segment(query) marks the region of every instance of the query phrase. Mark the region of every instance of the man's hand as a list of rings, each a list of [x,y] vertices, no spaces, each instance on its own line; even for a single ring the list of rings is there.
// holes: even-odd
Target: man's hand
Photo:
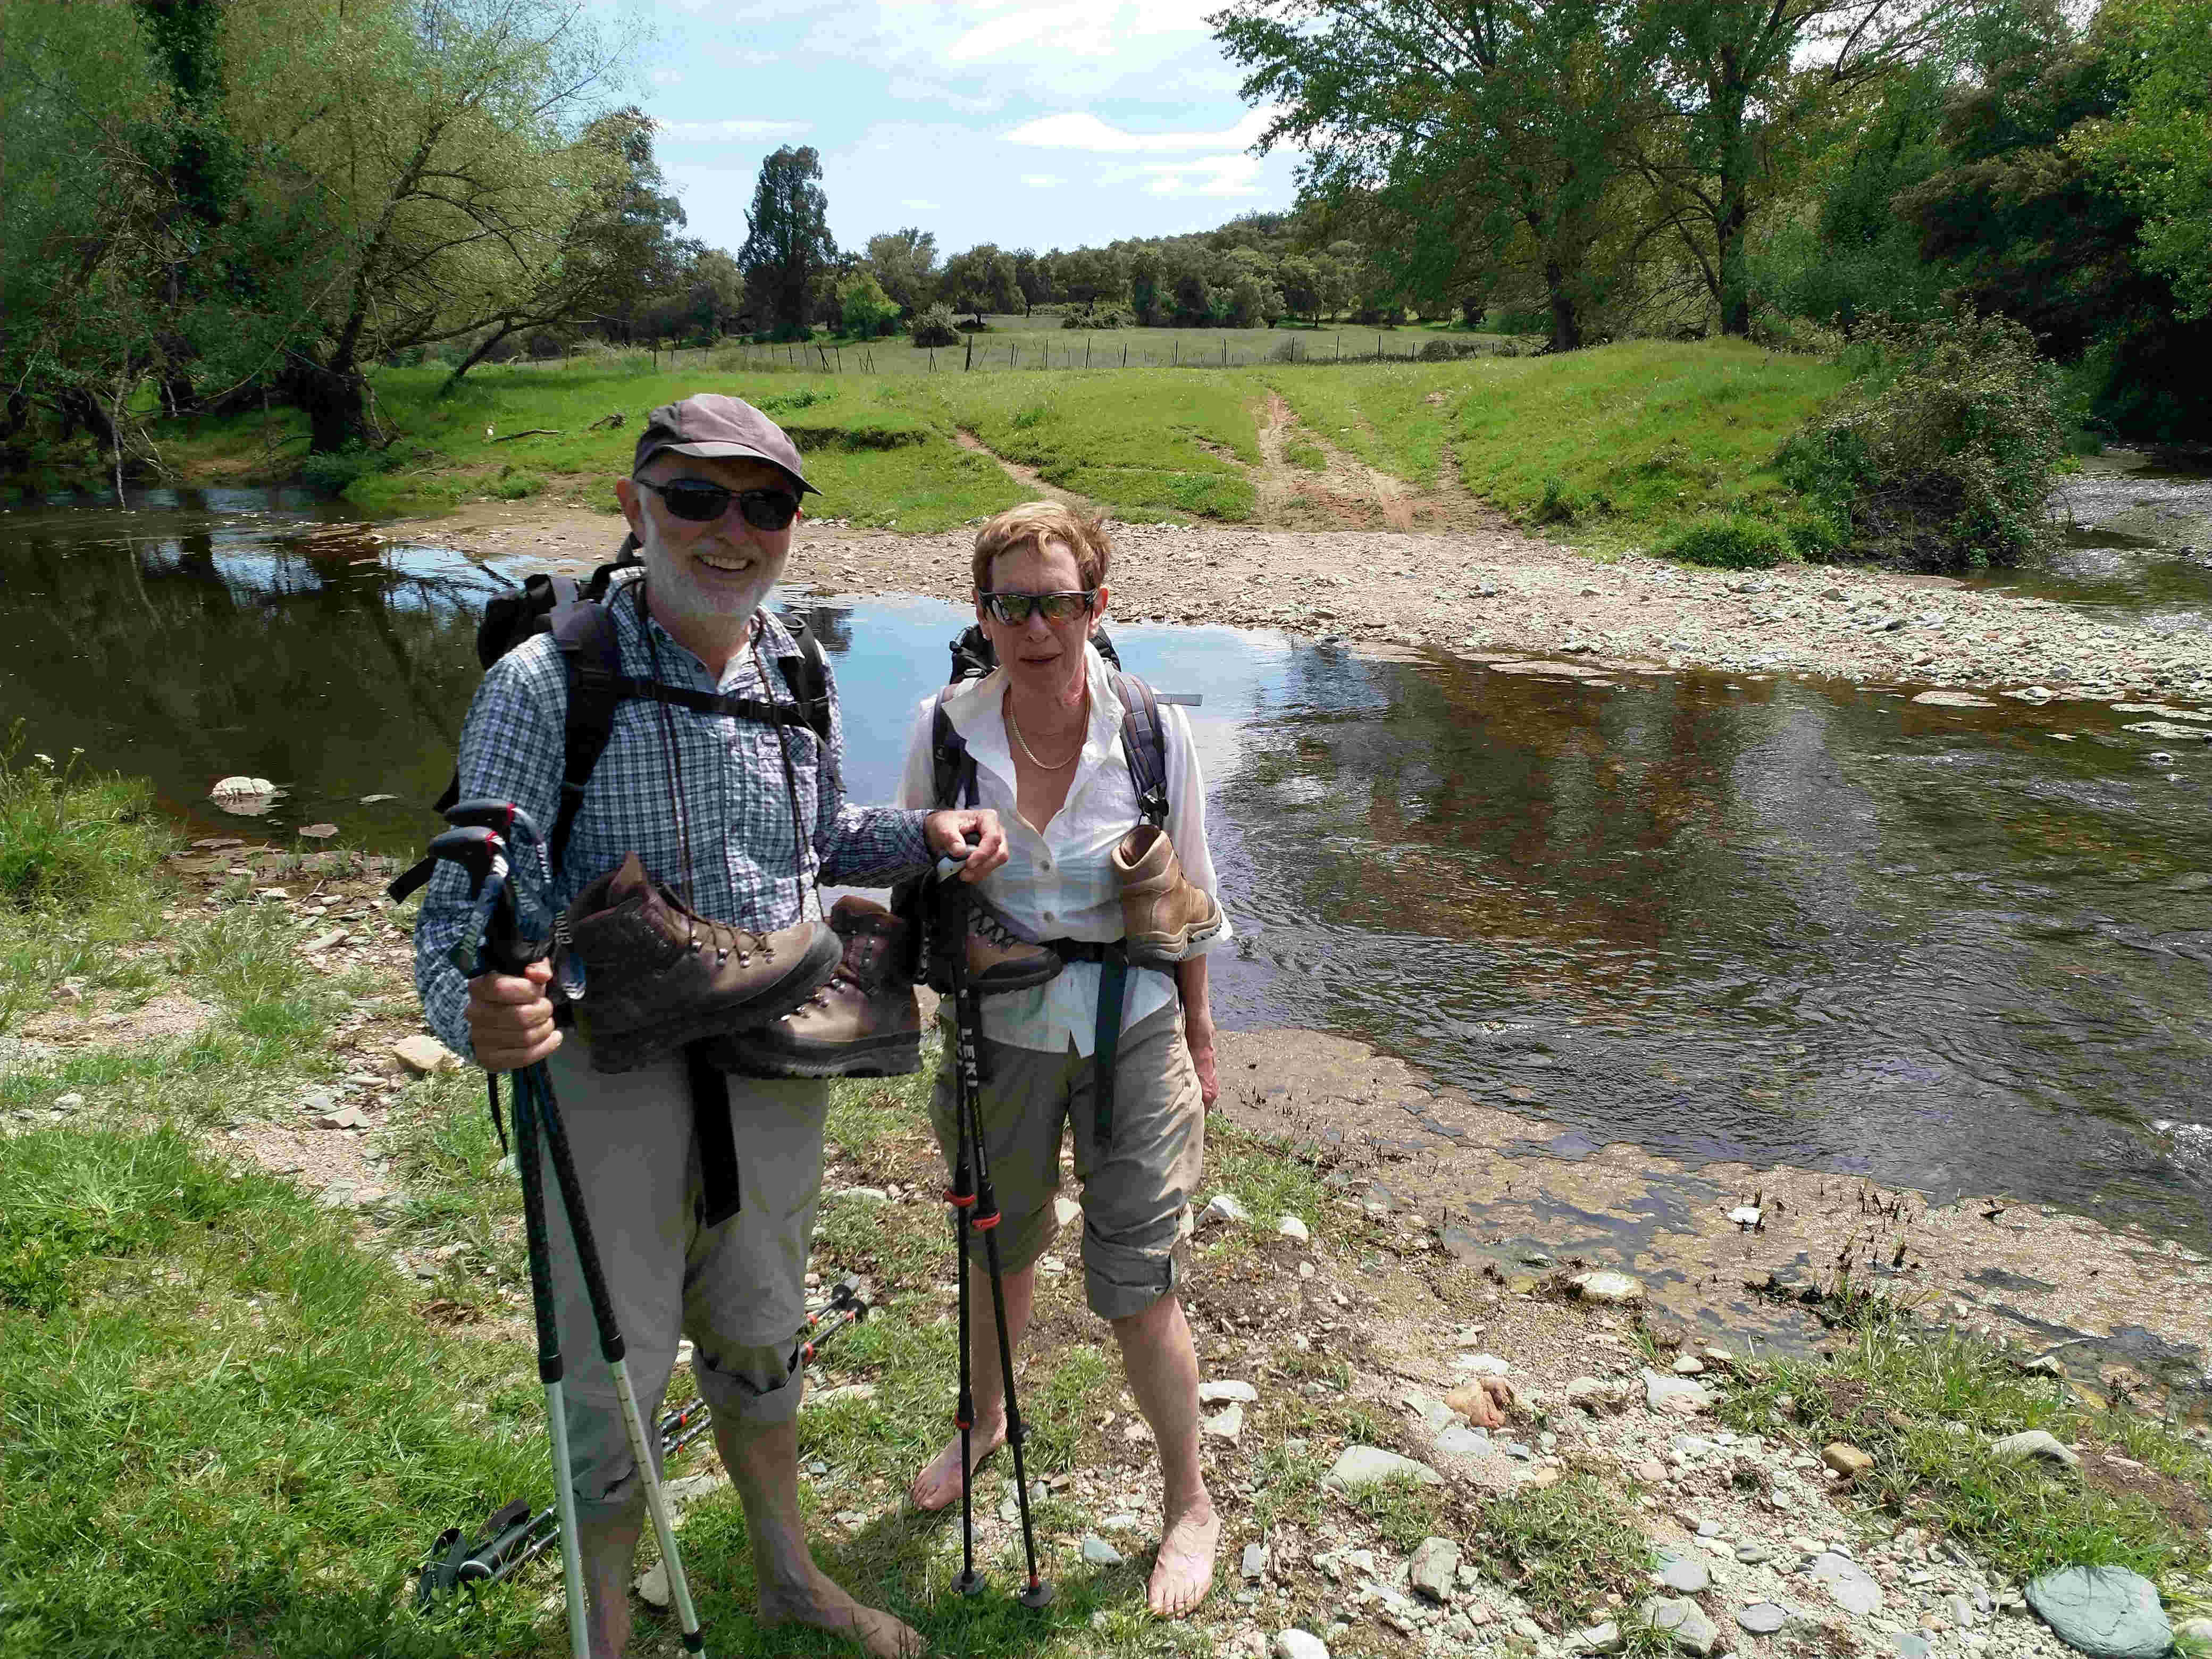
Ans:
[[[487,973],[470,980],[465,1014],[477,1060],[489,1072],[513,1072],[544,1058],[561,1044],[562,1034],[554,1025],[554,1007],[544,993],[553,972],[549,963],[539,961],[529,963],[521,976]]]
[[[974,883],[1007,861],[1005,837],[998,814],[991,810],[957,809],[933,811],[923,819],[924,836],[932,853],[939,856],[966,854],[960,874],[963,880]]]

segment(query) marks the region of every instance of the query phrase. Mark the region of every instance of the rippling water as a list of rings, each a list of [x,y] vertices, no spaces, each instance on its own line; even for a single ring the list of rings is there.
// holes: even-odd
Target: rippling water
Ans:
[[[1230,629],[1133,627],[1118,632],[1128,665],[1166,689],[1197,691],[1217,853],[1241,939],[1216,976],[1222,1016],[1237,1025],[1309,1025],[1369,1039],[1477,1095],[1559,1121],[1577,1146],[1625,1138],[1678,1156],[1796,1162],[1936,1191],[2004,1190],[2203,1243],[2212,1238],[2208,965],[2212,965],[2212,890],[2203,824],[2212,744],[2163,761],[2101,706],[1933,710],[1874,688],[1748,678],[1622,676],[1607,687],[1505,675],[1444,658],[1395,662]],[[452,553],[329,532],[306,505],[245,497],[0,513],[0,614],[14,647],[0,664],[0,702],[36,748],[152,777],[175,809],[214,825],[207,787],[228,772],[270,776],[289,792],[255,833],[329,818],[356,842],[398,853],[420,844],[472,688],[475,610],[501,579]],[[941,679],[954,612],[918,599],[811,606],[839,668],[858,798],[887,796],[913,704]]]

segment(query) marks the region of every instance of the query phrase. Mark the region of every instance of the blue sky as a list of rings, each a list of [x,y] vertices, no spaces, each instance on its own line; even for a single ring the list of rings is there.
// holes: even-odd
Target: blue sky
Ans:
[[[629,90],[662,125],[656,153],[684,204],[690,235],[736,250],[762,158],[781,144],[812,144],[821,155],[832,231],[842,247],[859,249],[869,235],[908,224],[935,231],[941,255],[984,241],[1042,250],[1208,228],[1239,214],[1291,205],[1295,152],[1284,148],[1261,160],[1248,153],[1267,118],[1238,99],[1239,72],[1214,45],[1199,5],[1150,0],[956,0],[949,4],[883,0],[660,1]]]

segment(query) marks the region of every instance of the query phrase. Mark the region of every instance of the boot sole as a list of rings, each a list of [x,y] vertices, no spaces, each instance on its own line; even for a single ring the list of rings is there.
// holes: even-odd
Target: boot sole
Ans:
[[[1173,933],[1133,935],[1125,940],[1125,951],[1133,966],[1174,966],[1188,959],[1191,947],[1204,943],[1219,934],[1226,920],[1218,910],[1209,921],[1193,924]]]
[[[682,1019],[615,1034],[592,1032],[586,1003],[580,1012],[592,1071],[615,1074],[642,1067],[693,1042],[763,1026],[798,1009],[833,975],[842,959],[843,945],[838,936],[825,926],[818,928],[807,952],[784,977],[739,1004],[692,1013]]]
[[[756,1077],[816,1079],[842,1077],[879,1078],[910,1074],[921,1071],[921,1035],[918,1031],[866,1038],[832,1045],[811,1045],[803,1048],[783,1048],[760,1042],[755,1033],[733,1036],[727,1049],[732,1069]]]

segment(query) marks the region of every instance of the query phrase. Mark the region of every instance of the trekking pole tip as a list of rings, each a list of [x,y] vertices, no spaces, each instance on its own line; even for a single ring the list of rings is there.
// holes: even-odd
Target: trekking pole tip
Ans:
[[[1029,1585],[1019,1595],[1018,1599],[1023,1606],[1032,1610],[1040,1610],[1052,1604],[1056,1595],[1052,1583],[1032,1577]]]
[[[953,1586],[956,1592],[963,1596],[972,1596],[981,1592],[986,1582],[983,1575],[978,1571],[969,1568],[963,1571],[954,1580]]]

